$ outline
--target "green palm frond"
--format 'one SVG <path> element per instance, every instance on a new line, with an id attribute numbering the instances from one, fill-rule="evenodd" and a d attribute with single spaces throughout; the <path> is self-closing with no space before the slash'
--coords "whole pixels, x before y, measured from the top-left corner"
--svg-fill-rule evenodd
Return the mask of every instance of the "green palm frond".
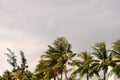
<path id="1" fill-rule="evenodd" d="M 111 76 L 115 73 L 119 78 L 120 76 L 120 64 L 117 65 L 111 69 L 108 75 Z"/>
<path id="2" fill-rule="evenodd" d="M 101 59 L 99 60 L 103 59 L 103 55 L 101 53 L 97 48 L 93 47 L 93 49 L 96 51 L 91 54 L 95 55 L 98 59 Z"/>
<path id="3" fill-rule="evenodd" d="M 71 77 L 75 77 L 76 75 L 77 74 L 81 72 L 79 71 L 81 71 L 83 67 L 80 67 L 78 68 L 72 72 Z"/>
<path id="4" fill-rule="evenodd" d="M 84 60 L 88 59 L 88 53 L 85 51 L 80 53 L 79 52 L 78 57 L 79 57 Z"/>
<path id="5" fill-rule="evenodd" d="M 84 63 L 79 60 L 73 60 L 71 64 L 72 66 L 76 66 L 79 67 Z"/>
<path id="6" fill-rule="evenodd" d="M 87 67 L 88 68 L 83 68 L 80 72 L 81 79 L 83 76 L 84 78 L 84 76 L 88 71 L 89 68 Z"/>
<path id="7" fill-rule="evenodd" d="M 117 54 L 113 56 L 117 59 L 120 59 L 120 55 L 118 54 Z"/>
<path id="8" fill-rule="evenodd" d="M 46 54 L 45 55 L 41 55 L 41 58 L 50 58 L 50 55 Z"/>
<path id="9" fill-rule="evenodd" d="M 93 48 L 95 52 L 93 54 L 99 58 L 100 59 L 107 59 L 108 53 L 107 55 L 106 44 L 103 42 L 99 43 L 96 43 L 94 47 Z"/>

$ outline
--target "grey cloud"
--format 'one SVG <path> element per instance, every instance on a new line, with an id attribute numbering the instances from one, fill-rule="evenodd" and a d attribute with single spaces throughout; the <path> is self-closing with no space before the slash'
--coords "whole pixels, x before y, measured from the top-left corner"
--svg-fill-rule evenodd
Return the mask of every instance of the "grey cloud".
<path id="1" fill-rule="evenodd" d="M 65 36 L 70 42 L 73 46 L 73 50 L 75 51 L 79 51 L 85 49 L 90 49 L 90 46 L 97 42 L 102 41 L 111 42 L 115 40 L 120 38 L 119 34 L 120 30 L 120 22 L 119 24 L 120 19 L 119 0 L 33 0 L 18 0 L 20 1 L 12 0 L 1 0 L 0 3 L 0 34 L 1 38 L 0 41 L 3 43 L 8 43 L 10 44 L 0 48 L 3 49 L 6 47 L 9 47 L 13 49 L 19 49 L 24 51 L 29 54 L 25 54 L 27 55 L 31 63 L 28 64 L 33 64 L 32 60 L 37 60 L 39 55 L 47 49 L 47 45 L 52 43 L 57 37 L 61 36 Z"/>

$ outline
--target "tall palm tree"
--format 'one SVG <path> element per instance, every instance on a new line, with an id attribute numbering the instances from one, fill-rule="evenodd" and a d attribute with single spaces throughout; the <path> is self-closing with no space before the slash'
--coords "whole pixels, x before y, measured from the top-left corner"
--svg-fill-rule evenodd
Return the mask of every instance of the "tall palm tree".
<path id="1" fill-rule="evenodd" d="M 89 76 L 90 72 L 90 67 L 93 60 L 92 61 L 92 57 L 89 52 L 85 51 L 78 54 L 78 56 L 79 60 L 73 60 L 72 64 L 73 66 L 77 66 L 77 69 L 70 75 L 73 77 L 75 77 L 77 73 L 78 75 L 78 72 L 81 78 L 86 74 L 86 76 L 87 80 L 89 80 L 90 74 Z"/>
<path id="2" fill-rule="evenodd" d="M 36 70 L 39 71 L 41 67 L 42 71 L 39 72 L 45 73 L 44 74 L 44 78 L 48 78 L 48 77 L 53 78 L 54 76 L 54 80 L 57 78 L 57 79 L 61 79 L 61 80 L 63 79 L 62 75 L 63 77 L 63 73 L 65 73 L 65 76 L 66 80 L 67 80 L 67 65 L 68 59 L 71 59 L 74 55 L 73 53 L 72 55 L 71 46 L 64 37 L 61 37 L 56 40 L 54 42 L 52 46 L 48 46 L 48 50 L 46 51 L 44 55 L 40 56 L 42 57 L 42 60 L 40 60 L 39 67 L 38 66 Z M 59 78 L 59 75 L 61 75 L 61 78 Z M 45 64 L 42 64 L 43 63 Z M 52 74 L 53 73 L 55 74 Z M 51 74 L 51 77 L 50 76 Z"/>
<path id="3" fill-rule="evenodd" d="M 108 52 L 106 48 L 106 44 L 104 42 L 100 43 L 95 44 L 94 48 L 93 46 L 94 51 L 93 55 L 95 55 L 98 59 L 100 62 L 98 62 L 98 66 L 97 64 L 98 68 L 102 68 L 103 70 L 104 78 L 102 79 L 106 80 L 106 76 L 108 69 L 109 64 L 108 66 L 108 64 L 110 60 L 110 54 L 109 56 Z"/>
<path id="4" fill-rule="evenodd" d="M 57 71 L 59 70 L 54 71 L 56 70 L 53 70 L 53 66 L 55 66 L 56 65 L 58 61 L 57 61 L 61 56 L 61 54 L 57 53 L 59 52 L 55 50 L 52 46 L 48 46 L 48 50 L 44 53 L 46 54 L 44 54 L 40 57 L 42 58 L 36 68 L 35 72 L 38 73 L 38 71 L 40 75 L 43 74 L 43 78 L 45 79 L 49 78 L 49 79 L 53 78 L 56 79 L 56 75 L 58 78 L 58 74 L 56 73 L 61 73 Z"/>
<path id="5" fill-rule="evenodd" d="M 112 58 L 114 57 L 114 53 L 110 52 L 112 51 L 107 50 L 106 45 L 104 42 L 99 43 L 95 44 L 96 45 L 92 48 L 94 49 L 93 55 L 96 56 L 97 59 L 96 60 L 100 61 L 95 63 L 96 64 L 93 69 L 95 69 L 99 72 L 102 68 L 103 71 L 103 80 L 106 80 L 107 79 L 107 75 L 108 69 L 109 66 L 113 68 L 117 65 L 117 62 L 118 64 L 120 60 Z"/>
<path id="6" fill-rule="evenodd" d="M 65 75 L 65 79 L 68 80 L 67 73 L 67 65 L 69 64 L 67 64 L 69 60 L 70 60 L 74 57 L 75 53 L 74 55 L 73 52 L 71 50 L 71 46 L 69 42 L 67 41 L 65 37 L 60 37 L 56 39 L 53 44 L 56 51 L 57 50 L 62 56 L 58 59 L 58 63 L 53 67 L 54 69 L 59 67 L 57 67 L 59 64 L 60 69 L 61 68 Z"/>
<path id="7" fill-rule="evenodd" d="M 57 76 L 58 79 L 58 75 L 61 74 L 62 74 L 61 68 L 53 69 L 54 66 L 58 63 L 58 59 L 63 55 L 59 54 L 60 53 L 51 46 L 49 46 L 49 48 L 46 52 L 46 54 L 41 56 L 43 59 L 44 57 L 44 61 L 45 65 L 44 63 L 44 69 L 45 67 L 49 70 L 46 70 L 47 74 L 46 73 L 45 77 L 49 75 L 51 75 L 51 73 L 55 73 L 53 75 L 55 80 L 56 76 Z"/>
<path id="8" fill-rule="evenodd" d="M 118 41 L 113 42 L 113 47 L 112 45 L 113 50 L 111 50 L 111 53 L 113 53 L 113 58 L 116 62 L 116 64 L 111 70 L 109 74 L 110 75 L 114 74 L 115 73 L 118 77 L 119 79 L 120 77 L 120 71 L 119 73 L 120 69 L 120 40 L 116 40 Z"/>

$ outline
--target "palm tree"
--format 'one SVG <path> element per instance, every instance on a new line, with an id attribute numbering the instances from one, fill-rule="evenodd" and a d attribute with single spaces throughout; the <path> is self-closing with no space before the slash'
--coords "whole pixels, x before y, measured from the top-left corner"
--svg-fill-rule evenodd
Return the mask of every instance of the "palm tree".
<path id="1" fill-rule="evenodd" d="M 109 74 L 110 75 L 114 74 L 115 73 L 118 77 L 119 79 L 120 77 L 120 71 L 119 73 L 120 69 L 120 40 L 116 40 L 118 41 L 113 42 L 113 47 L 112 45 L 113 50 L 111 50 L 111 53 L 113 53 L 113 58 L 116 62 L 115 66 L 112 68 Z"/>
<path id="2" fill-rule="evenodd" d="M 54 65 L 55 66 L 57 64 L 57 60 L 61 55 L 51 46 L 47 46 L 49 47 L 47 51 L 46 51 L 44 55 L 41 56 L 42 59 L 41 59 L 39 63 L 36 67 L 35 73 L 38 73 L 38 71 L 40 75 L 43 74 L 42 78 L 47 79 L 51 79 L 52 78 L 56 79 L 57 73 L 56 72 L 58 71 L 55 71 L 52 69 Z M 54 73 L 54 74 L 53 75 L 53 73 Z"/>
<path id="3" fill-rule="evenodd" d="M 110 54 L 109 56 L 108 52 L 106 48 L 106 44 L 104 42 L 100 43 L 95 44 L 94 48 L 93 46 L 94 51 L 93 55 L 95 55 L 98 59 L 100 62 L 98 62 L 98 65 L 96 65 L 100 71 L 100 68 L 104 69 L 103 70 L 104 78 L 102 79 L 106 80 L 106 76 L 108 69 L 109 64 L 108 66 L 108 64 L 110 60 Z"/>
<path id="4" fill-rule="evenodd" d="M 120 40 L 116 40 L 118 41 L 113 42 L 113 47 L 112 45 L 113 49 L 113 52 L 120 55 Z"/>
<path id="5" fill-rule="evenodd" d="M 106 78 L 108 70 L 108 68 L 109 66 L 113 68 L 116 68 L 114 67 L 118 64 L 116 63 L 119 63 L 120 60 L 116 59 L 115 58 L 114 53 L 109 50 L 106 49 L 106 45 L 104 42 L 100 43 L 94 44 L 96 45 L 92 48 L 94 49 L 93 55 L 96 56 L 97 59 L 95 59 L 99 61 L 95 63 L 96 65 L 92 68 L 95 69 L 99 72 L 102 68 L 103 72 L 103 77 L 104 75 L 103 80 L 106 80 L 107 76 Z"/>
<path id="6" fill-rule="evenodd" d="M 68 59 L 71 59 L 74 55 L 73 53 L 72 55 L 71 46 L 64 37 L 61 37 L 56 40 L 54 42 L 52 46 L 48 46 L 48 50 L 46 51 L 44 55 L 40 56 L 43 58 L 40 60 L 40 62 L 36 68 L 36 72 L 41 72 L 42 75 L 43 73 L 44 79 L 48 78 L 52 79 L 50 78 L 54 78 L 54 80 L 57 78 L 57 79 L 62 79 L 61 80 L 63 79 L 62 75 L 63 77 L 63 73 L 64 71 L 65 75 L 66 80 L 67 80 L 67 65 Z M 59 78 L 59 75 L 61 75 L 61 77 Z"/>
<path id="7" fill-rule="evenodd" d="M 89 80 L 90 74 L 89 76 L 90 72 L 90 67 L 93 60 L 92 61 L 92 57 L 89 52 L 85 51 L 83 52 L 82 52 L 78 54 L 79 60 L 73 60 L 72 64 L 73 66 L 77 66 L 77 69 L 70 75 L 73 77 L 75 77 L 77 73 L 78 75 L 78 72 L 81 78 L 86 74 L 86 76 L 87 80 Z"/>
<path id="8" fill-rule="evenodd" d="M 83 66 L 83 69 L 82 69 L 80 74 L 82 78 L 84 75 L 85 74 L 86 74 L 87 80 L 89 80 L 89 77 L 90 65 L 92 61 L 92 57 L 90 55 L 90 53 L 89 53 L 85 51 L 85 52 L 80 53 L 82 54 L 77 55 L 81 58 Z"/>
<path id="9" fill-rule="evenodd" d="M 110 76 L 114 74 L 117 75 L 118 78 L 120 78 L 120 55 L 117 54 L 113 56 L 114 60 L 113 59 L 114 65 L 113 64 L 112 68 L 109 73 L 108 76 Z"/>
<path id="10" fill-rule="evenodd" d="M 56 39 L 53 44 L 56 51 L 57 50 L 62 56 L 58 59 L 58 63 L 53 67 L 53 69 L 57 69 L 59 65 L 59 69 L 60 67 L 61 69 L 64 73 L 65 75 L 65 79 L 68 80 L 67 73 L 67 65 L 69 64 L 67 64 L 69 60 L 70 60 L 74 57 L 75 53 L 74 55 L 72 51 L 71 52 L 71 47 L 70 42 L 69 44 L 65 37 L 60 37 Z"/>

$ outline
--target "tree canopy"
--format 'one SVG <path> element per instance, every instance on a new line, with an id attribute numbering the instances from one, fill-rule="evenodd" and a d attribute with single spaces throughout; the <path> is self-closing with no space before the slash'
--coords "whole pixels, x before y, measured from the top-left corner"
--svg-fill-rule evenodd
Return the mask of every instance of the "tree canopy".
<path id="1" fill-rule="evenodd" d="M 28 69 L 29 65 L 27 64 L 27 60 L 23 51 L 20 51 L 21 60 L 19 61 L 21 62 L 19 65 L 17 57 L 13 51 L 11 49 L 7 48 L 8 52 L 4 54 L 8 57 L 7 62 L 12 66 L 12 70 L 5 70 L 1 76 L 0 75 L 0 80 L 82 80 L 83 78 L 83 77 L 89 80 L 94 76 L 95 78 L 95 75 L 98 80 L 108 80 L 106 79 L 114 74 L 119 78 L 120 78 L 120 40 L 117 40 L 113 42 L 111 47 L 109 50 L 105 42 L 96 43 L 92 48 L 93 49 L 90 53 L 90 51 L 86 51 L 74 52 L 72 51 L 72 47 L 65 37 L 60 37 L 56 39 L 52 44 L 48 45 L 48 49 L 41 55 L 39 61 L 35 66 L 35 70 L 32 72 Z M 111 68 L 112 69 L 108 70 L 110 66 Z M 100 74 L 103 72 L 103 75 Z"/>

